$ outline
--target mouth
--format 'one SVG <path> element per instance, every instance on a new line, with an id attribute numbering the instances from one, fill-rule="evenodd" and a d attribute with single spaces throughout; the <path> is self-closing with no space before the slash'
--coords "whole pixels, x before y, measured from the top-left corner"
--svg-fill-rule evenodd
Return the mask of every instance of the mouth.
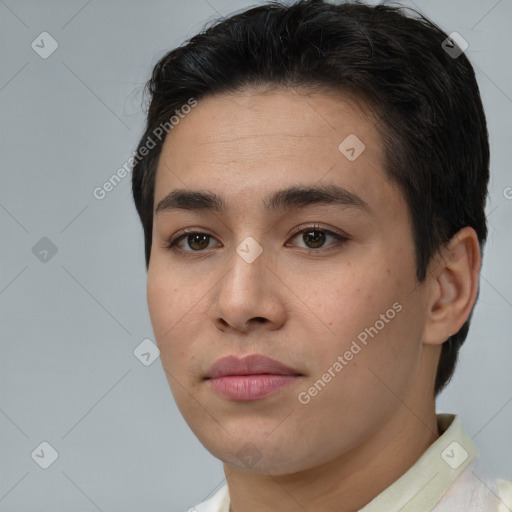
<path id="1" fill-rule="evenodd" d="M 259 354 L 252 354 L 242 358 L 232 355 L 222 358 L 215 362 L 213 366 L 209 369 L 205 378 L 206 380 L 229 376 L 240 376 L 261 375 L 265 374 L 274 375 L 303 376 L 303 374 L 298 371 L 287 366 L 280 362 Z"/>
<path id="2" fill-rule="evenodd" d="M 259 354 L 254 354 L 241 358 L 232 355 L 219 359 L 208 371 L 204 379 L 213 390 L 223 397 L 235 401 L 250 401 L 262 399 L 279 391 L 297 381 L 304 374 L 277 361 Z"/>

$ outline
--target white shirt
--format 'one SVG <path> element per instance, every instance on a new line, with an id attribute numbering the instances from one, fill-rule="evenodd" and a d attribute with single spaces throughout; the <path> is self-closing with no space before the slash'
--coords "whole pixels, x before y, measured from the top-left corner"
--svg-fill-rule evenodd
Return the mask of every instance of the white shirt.
<path id="1" fill-rule="evenodd" d="M 485 476 L 477 458 L 478 452 L 474 442 L 463 430 L 458 416 L 449 414 L 437 414 L 440 436 L 406 472 L 391 485 L 358 512 L 512 512 L 512 481 L 499 480 L 493 483 Z M 230 499 L 227 483 L 210 498 L 190 508 L 188 512 L 229 512 Z"/>

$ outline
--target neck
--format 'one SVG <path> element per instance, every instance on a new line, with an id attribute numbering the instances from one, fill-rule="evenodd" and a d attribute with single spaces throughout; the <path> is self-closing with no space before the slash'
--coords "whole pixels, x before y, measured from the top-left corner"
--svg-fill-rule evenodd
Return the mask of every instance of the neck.
<path id="1" fill-rule="evenodd" d="M 228 485 L 231 503 L 230 512 L 304 512 L 304 510 L 321 510 L 325 512 L 357 512 L 404 474 L 439 436 L 435 411 L 435 402 L 433 398 L 428 404 L 423 403 L 421 412 L 402 404 L 386 424 L 372 437 L 352 450 L 322 465 L 292 474 L 281 475 L 257 474 L 249 473 L 227 464 L 223 464 Z"/>

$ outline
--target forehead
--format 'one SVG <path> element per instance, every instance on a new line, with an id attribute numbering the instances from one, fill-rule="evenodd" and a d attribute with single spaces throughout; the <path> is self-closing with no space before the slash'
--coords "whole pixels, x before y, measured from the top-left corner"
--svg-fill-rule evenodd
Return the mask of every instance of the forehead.
<path id="1" fill-rule="evenodd" d="M 379 150 L 381 146 L 373 118 L 367 109 L 361 108 L 361 104 L 333 92 L 315 93 L 294 89 L 292 90 L 251 90 L 234 93 L 210 95 L 199 100 L 197 106 L 178 123 L 166 139 L 164 146 L 173 151 L 184 143 L 188 145 L 192 143 L 202 153 L 208 153 L 211 149 L 208 145 L 214 144 L 217 152 L 226 149 L 233 151 L 239 148 L 246 152 L 254 148 L 261 149 L 261 145 L 265 144 L 265 155 L 279 156 L 282 149 L 287 146 L 292 150 L 299 150 L 305 141 L 314 143 L 318 148 L 315 157 L 327 148 L 333 151 L 332 142 L 340 141 L 352 132 L 368 142 L 372 150 Z M 263 158 L 263 153 L 259 152 L 253 156 Z"/>
<path id="2" fill-rule="evenodd" d="M 292 185 L 335 184 L 359 195 L 367 203 L 383 202 L 386 194 L 393 193 L 393 187 L 383 172 L 384 154 L 377 127 L 371 115 L 358 104 L 338 95 L 326 93 L 310 93 L 294 90 L 253 91 L 213 95 L 199 100 L 197 106 L 176 125 L 166 138 L 159 161 L 155 184 L 155 205 L 172 190 L 178 188 L 210 190 L 239 202 L 256 201 L 259 190 L 266 198 L 274 190 Z M 346 149 L 355 149 L 348 156 L 353 157 L 355 150 L 357 159 L 347 158 Z"/>

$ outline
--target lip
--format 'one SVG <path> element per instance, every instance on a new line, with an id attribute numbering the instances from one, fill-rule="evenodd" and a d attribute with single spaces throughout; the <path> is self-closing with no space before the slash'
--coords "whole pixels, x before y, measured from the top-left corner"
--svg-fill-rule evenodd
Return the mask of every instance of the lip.
<path id="1" fill-rule="evenodd" d="M 298 371 L 266 356 L 258 354 L 252 354 L 242 358 L 232 355 L 219 359 L 208 371 L 205 379 L 211 388 L 223 397 L 236 401 L 248 401 L 257 400 L 269 396 L 290 385 L 303 375 Z"/>
<path id="2" fill-rule="evenodd" d="M 281 375 L 302 375 L 300 372 L 287 366 L 280 362 L 263 355 L 257 354 L 252 354 L 241 358 L 231 355 L 217 360 L 207 372 L 206 379 L 212 379 L 227 376 L 254 375 L 266 374 Z"/>

